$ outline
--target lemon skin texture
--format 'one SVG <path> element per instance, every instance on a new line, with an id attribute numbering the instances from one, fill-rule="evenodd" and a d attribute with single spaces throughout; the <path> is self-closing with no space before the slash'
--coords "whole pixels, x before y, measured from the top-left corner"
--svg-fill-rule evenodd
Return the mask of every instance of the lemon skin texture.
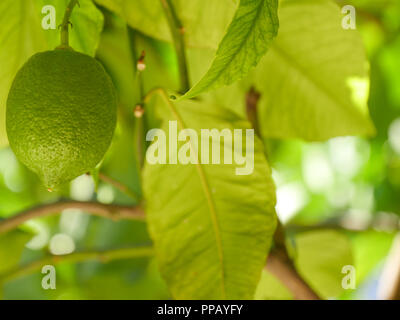
<path id="1" fill-rule="evenodd" d="M 111 80 L 100 63 L 90 56 L 76 52 L 71 49 L 57 49 L 35 54 L 26 62 L 18 72 L 13 82 L 7 99 L 6 120 L 6 127 L 10 145 L 18 159 L 30 169 L 37 173 L 46 187 L 52 189 L 79 176 L 93 169 L 101 161 L 111 142 L 116 123 L 116 96 L 114 87 Z"/>

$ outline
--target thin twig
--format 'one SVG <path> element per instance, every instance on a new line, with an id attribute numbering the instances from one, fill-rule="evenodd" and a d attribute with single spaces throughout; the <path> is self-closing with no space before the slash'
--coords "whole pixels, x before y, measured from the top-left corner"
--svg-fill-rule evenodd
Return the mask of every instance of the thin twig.
<path id="1" fill-rule="evenodd" d="M 37 260 L 8 271 L 0 275 L 0 284 L 16 278 L 31 274 L 41 269 L 45 265 L 55 265 L 66 262 L 73 263 L 95 260 L 105 263 L 116 260 L 123 259 L 129 259 L 153 256 L 153 248 L 150 246 L 138 246 L 134 247 L 122 248 L 100 251 L 85 251 L 77 252 L 66 255 L 49 255 Z"/>
<path id="2" fill-rule="evenodd" d="M 145 127 L 143 116 L 144 110 L 142 105 L 138 105 L 135 110 L 135 130 L 134 135 L 135 133 L 136 143 L 136 152 L 137 158 L 136 160 L 137 164 L 137 168 L 139 175 L 140 178 L 141 176 L 140 172 L 144 165 L 145 151 L 144 131 L 145 131 L 144 127 Z M 136 116 L 137 115 L 138 115 L 141 114 L 140 116 Z"/>
<path id="3" fill-rule="evenodd" d="M 110 184 L 116 188 L 117 189 L 129 196 L 133 199 L 138 202 L 140 200 L 139 199 L 138 195 L 134 192 L 127 186 L 120 182 L 114 179 L 103 173 L 99 173 L 99 179 L 105 182 Z"/>
<path id="4" fill-rule="evenodd" d="M 134 135 L 136 139 L 135 143 L 137 168 L 139 174 L 144 164 L 144 154 L 145 146 L 144 137 L 145 125 L 144 120 L 145 104 L 143 103 L 144 93 L 144 89 L 143 72 L 146 68 L 145 57 L 145 52 L 146 51 L 142 50 L 140 55 L 137 54 L 137 31 L 132 28 L 128 26 L 127 28 L 130 51 L 134 67 L 134 75 L 136 79 L 136 83 L 138 87 L 139 99 L 135 106 L 134 112 L 135 120 L 135 131 Z"/>
<path id="5" fill-rule="evenodd" d="M 181 86 L 181 93 L 187 92 L 190 88 L 190 82 L 185 49 L 184 32 L 184 28 L 176 12 L 171 0 L 160 0 L 166 16 L 169 25 L 175 48 L 177 56 Z"/>
<path id="6" fill-rule="evenodd" d="M 126 206 L 110 204 L 105 204 L 94 202 L 68 201 L 62 201 L 54 203 L 39 206 L 28 209 L 9 218 L 0 221 L 0 234 L 4 233 L 16 228 L 20 225 L 29 220 L 36 218 L 48 216 L 57 214 L 66 209 L 80 209 L 90 214 L 115 220 L 125 219 L 138 220 L 145 220 L 145 215 L 143 209 L 139 207 Z"/>
<path id="7" fill-rule="evenodd" d="M 259 92 L 252 86 L 248 91 L 246 94 L 245 101 L 245 109 L 247 117 L 247 118 L 252 126 L 256 135 L 263 141 L 265 140 L 262 138 L 259 124 L 258 113 L 258 103 L 261 97 L 261 93 Z M 264 154 L 268 162 L 269 158 L 266 144 L 265 146 L 264 144 Z"/>
<path id="8" fill-rule="evenodd" d="M 129 46 L 130 50 L 131 57 L 133 64 L 133 72 L 136 77 L 138 87 L 139 91 L 139 99 L 138 103 L 141 103 L 144 95 L 144 86 L 142 77 L 142 73 L 146 67 L 144 60 L 145 56 L 145 52 L 142 50 L 140 55 L 138 55 L 137 40 L 137 36 L 138 32 L 134 29 L 127 25 L 127 30 Z"/>
<path id="9" fill-rule="evenodd" d="M 261 95 L 260 93 L 256 91 L 254 87 L 251 87 L 249 91 L 247 92 L 246 97 L 246 111 L 247 117 L 249 121 L 252 125 L 255 132 L 257 136 L 260 136 L 259 123 L 257 115 L 257 106 Z"/>

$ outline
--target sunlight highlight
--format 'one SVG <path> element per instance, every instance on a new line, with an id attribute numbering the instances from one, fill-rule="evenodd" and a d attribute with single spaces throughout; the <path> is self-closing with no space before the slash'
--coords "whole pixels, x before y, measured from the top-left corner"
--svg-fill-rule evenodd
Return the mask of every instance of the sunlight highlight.
<path id="1" fill-rule="evenodd" d="M 367 77 L 351 77 L 347 79 L 347 84 L 351 91 L 351 98 L 353 102 L 363 114 L 367 114 L 368 110 L 367 106 L 369 94 L 370 85 L 369 78 Z"/>
<path id="2" fill-rule="evenodd" d="M 50 252 L 54 255 L 63 255 L 72 253 L 75 249 L 75 245 L 74 241 L 69 235 L 60 233 L 53 236 L 50 241 L 49 248 Z"/>
<path id="3" fill-rule="evenodd" d="M 291 183 L 277 188 L 277 201 L 276 210 L 279 217 L 282 223 L 284 223 L 288 221 L 299 211 L 307 204 L 309 198 L 306 190 L 302 184 L 298 183 Z"/>

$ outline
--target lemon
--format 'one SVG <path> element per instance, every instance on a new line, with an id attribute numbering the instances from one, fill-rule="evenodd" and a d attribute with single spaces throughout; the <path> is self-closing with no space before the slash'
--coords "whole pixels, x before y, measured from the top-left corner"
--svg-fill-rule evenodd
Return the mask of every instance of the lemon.
<path id="1" fill-rule="evenodd" d="M 91 170 L 101 161 L 111 142 L 116 123 L 116 94 L 111 80 L 100 63 L 90 56 L 76 52 L 71 49 L 56 49 L 35 54 L 26 62 L 18 72 L 12 84 L 8 97 L 6 115 L 6 127 L 10 146 L 19 160 L 38 175 L 46 187 L 52 189 L 78 176 Z"/>

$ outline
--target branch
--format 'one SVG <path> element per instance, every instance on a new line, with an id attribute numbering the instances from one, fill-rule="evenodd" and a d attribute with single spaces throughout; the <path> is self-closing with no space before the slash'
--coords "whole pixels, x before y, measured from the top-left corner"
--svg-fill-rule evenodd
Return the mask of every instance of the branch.
<path id="1" fill-rule="evenodd" d="M 287 250 L 285 239 L 285 229 L 278 219 L 277 229 L 274 234 L 274 248 L 269 254 L 265 268 L 277 278 L 292 292 L 294 299 L 301 300 L 321 300 L 313 290 L 305 281 L 297 271 L 293 262 L 291 259 Z M 252 86 L 246 95 L 246 111 L 248 119 L 257 134 L 261 139 L 257 114 L 258 102 L 260 98 L 260 93 L 255 90 Z M 266 151 L 264 151 L 267 159 L 268 159 Z"/>
<path id="2" fill-rule="evenodd" d="M 257 105 L 261 95 L 260 93 L 256 91 L 254 87 L 251 87 L 247 93 L 246 96 L 246 109 L 247 117 L 253 127 L 254 131 L 255 131 L 256 135 L 260 137 L 259 123 L 257 115 Z"/>
<path id="3" fill-rule="evenodd" d="M 145 70 L 146 66 L 144 59 L 145 59 L 145 53 L 144 49 L 138 57 L 137 53 L 138 49 L 137 46 L 137 42 L 138 32 L 134 29 L 127 25 L 128 42 L 130 50 L 131 57 L 134 69 L 133 70 L 134 75 L 137 77 L 137 82 L 139 93 L 139 103 L 141 103 L 144 95 L 144 86 L 142 76 L 142 72 Z"/>
<path id="4" fill-rule="evenodd" d="M 183 93 L 187 92 L 190 88 L 190 84 L 187 64 L 186 57 L 184 35 L 184 28 L 176 13 L 171 0 L 160 0 L 166 16 L 169 25 L 175 48 L 177 56 L 181 85 L 181 92 Z"/>
<path id="5" fill-rule="evenodd" d="M 259 125 L 260 123 L 258 117 L 258 103 L 260 99 L 261 95 L 261 93 L 259 92 L 252 86 L 248 91 L 246 94 L 245 101 L 245 109 L 247 117 L 247 118 L 252 126 L 256 135 L 260 138 L 260 140 L 264 142 L 264 138 L 262 138 Z M 266 158 L 267 162 L 269 160 L 269 156 L 268 154 L 267 147 L 264 143 L 264 154 Z"/>
<path id="6" fill-rule="evenodd" d="M 269 255 L 267 261 L 266 269 L 272 273 L 276 277 L 290 290 L 295 300 L 320 300 L 320 298 L 314 291 L 305 281 L 297 271 L 295 266 L 287 250 L 285 239 L 285 229 L 278 219 L 278 225 L 274 235 L 274 248 Z"/>
<path id="7" fill-rule="evenodd" d="M 29 209 L 3 221 L 0 221 L 0 234 L 11 230 L 30 219 L 52 215 L 66 209 L 72 208 L 81 209 L 94 215 L 117 220 L 122 219 L 143 220 L 145 219 L 143 208 L 137 207 L 103 204 L 94 202 L 62 201 L 52 204 L 44 205 Z M 149 255 L 153 252 L 151 248 L 145 247 L 141 248 L 130 248 L 99 252 L 79 252 L 63 256 L 48 256 L 40 260 L 28 264 L 20 268 L 11 271 L 1 277 L 0 282 L 6 280 L 34 272 L 46 264 L 56 264 L 62 262 L 78 262 L 88 260 L 99 260 L 104 262 L 117 259 L 122 259 Z M 287 260 L 286 255 L 272 251 L 268 258 L 266 268 L 282 282 L 294 295 L 295 299 L 320 299 L 299 275 L 291 262 Z"/>
<path id="8" fill-rule="evenodd" d="M 99 175 L 99 179 L 113 186 L 117 189 L 129 196 L 138 203 L 139 199 L 138 195 L 134 192 L 127 186 L 120 182 L 112 178 L 105 174 L 100 172 Z"/>
<path id="9" fill-rule="evenodd" d="M 268 255 L 267 263 L 265 269 L 269 271 L 273 275 L 281 281 L 291 292 L 296 300 L 320 300 L 319 296 L 314 292 L 312 288 L 307 284 L 299 274 L 293 265 L 292 261 L 289 261 L 278 252 L 273 251 Z"/>
<path id="10" fill-rule="evenodd" d="M 146 67 L 145 60 L 145 52 L 146 51 L 142 50 L 140 56 L 137 55 L 137 31 L 132 28 L 127 26 L 130 51 L 134 67 L 134 74 L 136 78 L 136 82 L 138 87 L 139 96 L 139 100 L 135 106 L 134 111 L 135 121 L 134 134 L 135 138 L 137 170 L 140 173 L 144 163 L 144 155 L 145 147 L 144 132 L 145 122 L 143 118 L 144 112 L 145 112 L 143 100 L 144 96 L 144 83 L 142 74 Z"/>
<path id="11" fill-rule="evenodd" d="M 0 234 L 16 228 L 23 223 L 31 219 L 53 215 L 70 208 L 79 209 L 94 215 L 115 220 L 123 219 L 140 220 L 145 220 L 144 210 L 140 207 L 124 206 L 121 205 L 105 204 L 94 202 L 66 201 L 61 201 L 55 203 L 43 205 L 31 208 L 15 215 L 7 219 L 0 221 Z"/>
<path id="12" fill-rule="evenodd" d="M 31 262 L 17 268 L 8 271 L 0 276 L 0 283 L 2 283 L 22 276 L 31 274 L 36 271 L 41 269 L 45 265 L 55 265 L 66 262 L 74 263 L 92 260 L 96 260 L 105 263 L 115 260 L 137 258 L 153 256 L 153 248 L 150 246 L 144 246 L 140 247 L 122 248 L 100 251 L 88 251 L 76 252 L 71 254 L 58 256 L 54 255 L 49 255 L 44 257 L 39 260 Z"/>

